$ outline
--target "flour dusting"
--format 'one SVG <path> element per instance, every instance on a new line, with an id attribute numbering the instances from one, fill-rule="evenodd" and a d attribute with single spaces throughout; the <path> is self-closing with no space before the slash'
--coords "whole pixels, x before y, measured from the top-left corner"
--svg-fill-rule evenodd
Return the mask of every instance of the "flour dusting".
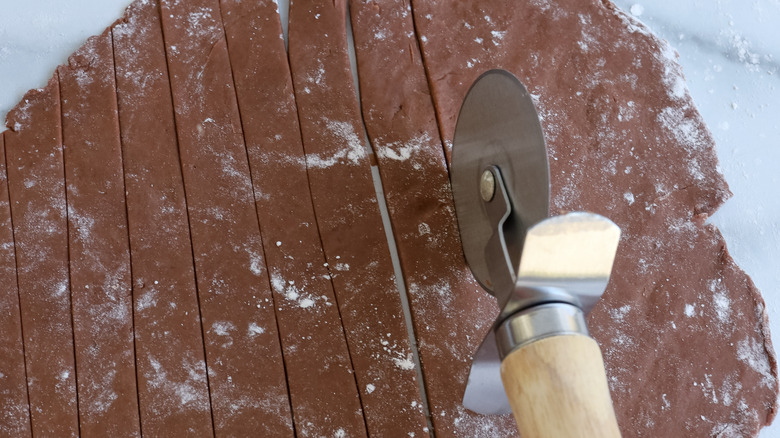
<path id="1" fill-rule="evenodd" d="M 289 302 L 296 304 L 298 308 L 307 309 L 316 309 L 316 305 L 318 300 L 322 301 L 327 306 L 331 306 L 332 304 L 325 295 L 320 296 L 316 296 L 306 291 L 307 283 L 298 284 L 294 281 L 284 279 L 279 271 L 275 270 L 270 275 L 271 286 L 276 293 L 280 294 Z"/>
<path id="2" fill-rule="evenodd" d="M 236 326 L 232 322 L 226 321 L 217 321 L 212 324 L 211 333 L 215 334 L 215 335 L 220 337 L 221 347 L 224 348 L 228 348 L 232 346 L 234 341 L 231 332 L 236 331 Z"/>
<path id="3" fill-rule="evenodd" d="M 248 331 L 248 335 L 250 338 L 265 333 L 265 329 L 257 324 L 253 322 L 249 324 Z"/>
<path id="4" fill-rule="evenodd" d="M 330 167 L 338 163 L 350 164 L 357 165 L 363 162 L 366 155 L 364 143 L 355 132 L 353 125 L 347 122 L 335 121 L 324 119 L 326 129 L 341 145 L 336 153 L 329 156 L 323 156 L 319 154 L 306 154 L 306 165 L 310 168 L 323 168 Z"/>
<path id="5" fill-rule="evenodd" d="M 415 365 L 412 359 L 412 355 L 408 354 L 406 358 L 393 358 L 393 361 L 397 367 L 403 370 L 411 370 L 415 368 Z"/>
<path id="6" fill-rule="evenodd" d="M 429 148 L 433 147 L 430 135 L 425 132 L 405 142 L 394 142 L 386 144 L 377 145 L 376 151 L 378 158 L 387 158 L 398 161 L 405 161 Z"/>
<path id="7" fill-rule="evenodd" d="M 738 342 L 737 347 L 737 358 L 744 363 L 750 366 L 751 368 L 762 376 L 761 384 L 768 387 L 775 384 L 775 376 L 773 376 L 771 366 L 763 344 L 758 342 L 755 338 L 746 338 Z"/>
<path id="8" fill-rule="evenodd" d="M 158 394 L 165 395 L 167 403 L 158 404 L 158 414 L 166 415 L 177 411 L 183 406 L 207 413 L 210 408 L 206 384 L 206 367 L 204 362 L 191 359 L 187 357 L 181 358 L 180 366 L 187 372 L 183 380 L 173 380 L 172 375 L 165 369 L 160 361 L 150 354 L 147 358 L 148 365 L 145 369 L 144 375 L 151 387 L 159 389 Z"/>
<path id="9" fill-rule="evenodd" d="M 625 317 L 631 309 L 631 305 L 625 305 L 616 309 L 612 309 L 608 312 L 615 322 L 622 323 Z"/>
<path id="10" fill-rule="evenodd" d="M 708 285 L 709 289 L 713 294 L 713 303 L 717 318 L 721 324 L 725 324 L 730 321 L 731 311 L 731 301 L 728 296 L 728 292 L 723 284 L 721 278 L 709 280 Z"/>

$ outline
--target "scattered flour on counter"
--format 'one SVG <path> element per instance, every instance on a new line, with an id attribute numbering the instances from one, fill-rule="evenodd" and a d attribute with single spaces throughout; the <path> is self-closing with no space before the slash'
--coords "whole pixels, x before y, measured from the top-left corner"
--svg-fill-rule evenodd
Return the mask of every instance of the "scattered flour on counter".
<path id="1" fill-rule="evenodd" d="M 686 304 L 684 310 L 685 315 L 688 317 L 693 317 L 695 314 L 695 309 L 694 305 L 690 304 Z"/>
<path id="2" fill-rule="evenodd" d="M 756 73 L 761 71 L 761 56 L 751 50 L 751 43 L 731 27 L 721 31 L 721 36 L 727 40 L 726 44 L 721 44 L 729 51 L 728 56 L 731 58 L 736 58 L 750 72 Z"/>
<path id="3" fill-rule="evenodd" d="M 373 393 L 374 392 L 376 388 L 375 385 L 371 384 L 367 384 L 366 387 L 366 393 L 369 394 Z"/>

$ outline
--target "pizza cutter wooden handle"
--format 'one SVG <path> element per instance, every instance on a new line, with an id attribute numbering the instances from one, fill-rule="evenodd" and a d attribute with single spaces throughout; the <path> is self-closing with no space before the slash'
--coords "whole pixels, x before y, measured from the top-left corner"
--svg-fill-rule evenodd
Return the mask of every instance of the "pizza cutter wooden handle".
<path id="1" fill-rule="evenodd" d="M 580 437 L 598 437 L 609 438 L 621 436 L 617 424 L 606 378 L 603 360 L 597 343 L 589 336 L 574 334 L 552 336 L 532 342 L 513 351 L 502 361 L 501 372 L 503 383 L 522 438 L 552 437 L 557 438 Z"/>

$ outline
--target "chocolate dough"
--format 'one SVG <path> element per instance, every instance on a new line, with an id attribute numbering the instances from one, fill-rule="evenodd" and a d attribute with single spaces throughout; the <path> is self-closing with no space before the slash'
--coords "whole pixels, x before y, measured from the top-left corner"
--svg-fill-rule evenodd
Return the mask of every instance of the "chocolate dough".
<path id="1" fill-rule="evenodd" d="M 92 37 L 70 57 L 68 65 L 58 68 L 61 96 L 65 172 L 72 309 L 76 358 L 80 433 L 86 436 L 140 436 L 135 367 L 130 266 L 124 186 L 118 123 L 111 32 L 107 29 L 99 36 Z"/>
<path id="2" fill-rule="evenodd" d="M 213 433 L 202 336 L 183 181 L 180 167 L 172 101 L 157 1 L 133 2 L 121 21 L 112 29 L 124 171 L 133 281 L 134 319 L 138 392 L 142 430 L 148 436 L 163 436 L 175 431 L 193 436 L 207 436 Z"/>
<path id="3" fill-rule="evenodd" d="M 198 0 L 161 5 L 165 52 L 155 2 L 137 2 L 113 31 L 124 169 L 120 169 L 112 85 L 77 83 L 110 68 L 110 34 L 101 35 L 103 55 L 85 64 L 77 58 L 76 87 L 102 90 L 68 98 L 65 137 L 75 139 L 63 164 L 59 82 L 56 75 L 44 90 L 32 90 L 9 115 L 5 143 L 25 361 L 16 346 L 16 380 L 25 366 L 32 432 L 37 435 L 78 436 L 80 407 L 83 428 L 103 427 L 77 397 L 72 312 L 80 367 L 88 353 L 78 341 L 88 336 L 83 310 L 104 303 L 85 289 L 99 273 L 82 264 L 89 246 L 81 245 L 79 211 L 95 207 L 81 196 L 102 199 L 106 217 L 86 216 L 106 242 L 104 266 L 126 266 L 129 229 L 132 265 L 139 407 L 144 432 L 151 434 L 292 435 L 292 411 L 297 434 L 424 436 L 427 431 L 409 342 L 373 187 L 347 58 L 343 2 L 295 2 L 291 11 L 290 62 L 305 156 L 301 151 L 278 29 L 269 2 L 254 7 L 223 0 L 228 44 L 216 1 Z M 402 0 L 353 4 L 364 115 L 380 168 L 410 298 L 430 409 L 438 437 L 514 435 L 510 417 L 479 417 L 459 406 L 471 354 L 495 311 L 491 300 L 472 282 L 460 252 L 445 171 L 457 111 L 470 83 L 484 70 L 500 66 L 515 73 L 536 97 L 550 152 L 553 213 L 586 209 L 609 216 L 624 232 L 610 288 L 590 316 L 591 333 L 601 343 L 623 436 L 753 435 L 776 415 L 776 361 L 769 337 L 763 300 L 749 278 L 734 264 L 718 231 L 704 221 L 730 195 L 717 166 L 712 140 L 687 93 L 673 50 L 611 4 L 600 2 L 443 2 L 416 0 L 412 12 Z M 113 334 L 128 327 L 127 318 L 97 345 L 127 374 L 128 341 Z M 65 167 L 76 215 L 71 216 L 74 267 L 73 308 L 70 299 Z M 97 133 L 69 119 L 83 112 L 96 117 Z M 312 369 L 341 396 L 328 394 L 323 382 L 306 382 L 300 374 Z M 121 170 L 125 173 L 128 229 L 122 223 Z M 84 400 L 94 400 L 93 388 L 82 388 L 94 373 L 78 377 Z M 138 434 L 137 417 L 112 434 Z M 312 355 L 335 357 L 327 369 L 318 370 Z M 329 397 L 311 412 L 308 392 Z M 129 300 L 121 292 L 109 306 L 127 310 Z M 10 414 L 27 435 L 24 409 Z M 101 166 L 82 153 L 96 147 Z M 315 340 L 334 349 L 311 352 Z M 335 295 L 324 277 L 323 252 Z M 347 349 L 335 322 L 342 317 Z M 116 406 L 133 403 L 124 391 Z M 258 219 L 269 242 L 263 249 Z M 348 377 L 347 350 L 355 378 Z M 312 338 L 293 342 L 294 332 Z M 127 295 L 127 269 L 120 277 Z M 272 86 L 252 80 L 262 74 Z M 11 338 L 20 329 L 11 318 Z M 430 92 L 439 126 L 434 125 Z"/>
<path id="4" fill-rule="evenodd" d="M 252 176 L 258 214 L 275 302 L 296 431 L 300 436 L 338 432 L 363 433 L 364 421 L 360 414 L 361 406 L 346 340 L 321 244 L 313 209 L 290 73 L 276 3 L 270 0 L 255 2 L 224 0 L 221 5 L 231 63 Z"/>
<path id="5" fill-rule="evenodd" d="M 502 67 L 516 74 L 536 98 L 550 156 L 552 213 L 584 209 L 608 216 L 622 228 L 623 235 L 609 288 L 589 318 L 590 329 L 604 351 L 613 398 L 623 436 L 750 435 L 772 420 L 776 411 L 777 371 L 762 299 L 746 275 L 734 265 L 718 232 L 703 222 L 730 194 L 718 169 L 713 140 L 690 99 L 673 48 L 606 1 L 532 2 L 517 3 L 498 0 L 475 3 L 457 3 L 415 0 L 412 7 L 444 141 L 451 142 L 459 106 L 471 83 L 486 69 Z"/>
<path id="6" fill-rule="evenodd" d="M 436 436 L 508 436 L 517 432 L 512 416 L 486 417 L 473 414 L 462 407 L 462 398 L 472 357 L 497 314 L 495 302 L 474 280 L 463 258 L 445 159 L 421 58 L 414 32 L 414 24 L 408 2 L 401 0 L 381 0 L 368 3 L 353 1 L 351 6 L 364 119 L 378 162 L 408 292 L 423 369 L 429 406 Z"/>
<path id="7" fill-rule="evenodd" d="M 31 436 L 29 410 L 26 387 L 25 364 L 17 283 L 15 251 L 8 190 L 5 158 L 4 135 L 0 135 L 0 313 L 2 317 L 0 321 L 0 434 L 7 436 L 24 437 Z"/>
<path id="8" fill-rule="evenodd" d="M 373 183 L 365 146 L 363 129 L 349 64 L 345 26 L 345 1 L 297 1 L 290 4 L 289 55 L 314 207 L 342 318 L 346 333 L 369 434 L 387 436 L 424 436 L 426 429 L 414 361 Z M 357 430 L 348 434 L 365 433 Z M 333 434 L 330 430 L 319 434 Z"/>
<path id="9" fill-rule="evenodd" d="M 161 3 L 162 22 L 174 105 L 176 125 L 185 186 L 207 359 L 212 412 L 216 435 L 293 435 L 293 425 L 273 301 L 266 269 L 247 156 L 219 8 L 217 0 L 194 0 L 185 2 L 165 1 Z"/>
<path id="10" fill-rule="evenodd" d="M 56 74 L 42 90 L 30 90 L 18 105 L 8 113 L 6 124 L 12 130 L 5 133 L 9 193 L 14 231 L 20 304 L 24 341 L 26 372 L 33 436 L 77 437 L 79 433 L 76 381 L 68 265 L 68 236 L 65 187 L 61 134 L 60 93 L 59 84 Z"/>

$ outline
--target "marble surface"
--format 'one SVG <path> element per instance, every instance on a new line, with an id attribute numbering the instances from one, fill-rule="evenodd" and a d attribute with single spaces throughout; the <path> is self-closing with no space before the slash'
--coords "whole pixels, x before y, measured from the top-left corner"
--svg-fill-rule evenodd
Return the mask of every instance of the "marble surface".
<path id="1" fill-rule="evenodd" d="M 656 0 L 644 2 L 617 0 L 618 6 L 630 12 L 677 48 L 691 94 L 716 139 L 721 165 L 734 195 L 710 220 L 720 228 L 736 261 L 751 275 L 766 299 L 773 333 L 780 333 L 780 263 L 774 259 L 774 252 L 780 249 L 780 204 L 776 188 L 780 183 L 780 26 L 780 0 Z M 99 33 L 122 13 L 129 0 L 81 0 L 70 2 L 55 0 L 0 1 L 0 69 L 0 120 L 17 103 L 26 90 L 43 86 L 57 65 L 66 61 L 68 55 L 78 48 L 88 36 Z M 761 431 L 761 438 L 780 437 L 780 422 Z"/>

